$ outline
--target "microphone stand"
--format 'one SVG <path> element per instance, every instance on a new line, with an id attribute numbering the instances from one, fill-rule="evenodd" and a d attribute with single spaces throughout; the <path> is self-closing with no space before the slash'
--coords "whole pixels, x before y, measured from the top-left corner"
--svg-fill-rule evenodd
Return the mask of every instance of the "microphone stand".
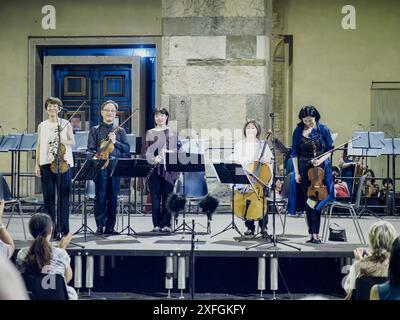
<path id="1" fill-rule="evenodd" d="M 276 232 L 276 218 L 275 218 L 277 210 L 276 203 L 276 194 L 275 190 L 276 184 L 276 152 L 275 129 L 275 117 L 274 113 L 270 113 L 272 127 L 273 145 L 272 149 L 273 159 L 273 170 L 272 177 L 273 175 L 272 182 L 271 190 L 273 193 L 272 218 L 273 218 L 272 229 L 272 236 L 269 236 L 266 238 L 271 240 L 272 245 L 265 249 L 276 248 L 278 243 L 292 248 L 300 251 L 302 250 L 298 247 L 282 242 L 277 239 Z M 258 247 L 262 245 L 267 244 L 262 242 L 245 248 L 247 250 Z"/>
<path id="2" fill-rule="evenodd" d="M 55 219 L 55 228 L 56 232 L 53 239 L 58 240 L 62 238 L 62 235 L 60 231 L 60 220 L 62 212 L 62 200 L 61 202 L 62 194 L 62 184 L 61 161 L 61 131 L 67 126 L 61 127 L 62 123 L 62 117 L 58 117 L 57 113 L 57 142 L 58 140 L 57 149 L 56 161 L 57 173 L 57 205 Z M 83 249 L 86 248 L 82 245 L 72 242 L 68 243 L 74 245 Z"/>

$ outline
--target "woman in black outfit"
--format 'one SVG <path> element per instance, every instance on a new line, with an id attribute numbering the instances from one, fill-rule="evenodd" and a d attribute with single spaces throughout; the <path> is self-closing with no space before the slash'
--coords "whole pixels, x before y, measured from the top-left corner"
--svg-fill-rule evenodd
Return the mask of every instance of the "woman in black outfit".
<path id="1" fill-rule="evenodd" d="M 291 185 L 291 194 L 289 198 L 288 212 L 293 213 L 301 211 L 306 211 L 308 227 L 309 239 L 307 242 L 319 244 L 321 241 L 319 235 L 321 212 L 322 207 L 330 200 L 334 198 L 334 185 L 332 179 L 332 171 L 330 159 L 330 153 L 311 163 L 312 159 L 332 149 L 333 142 L 329 128 L 325 125 L 319 122 L 321 116 L 315 106 L 307 105 L 301 109 L 298 116 L 300 121 L 294 131 L 291 152 L 291 156 L 294 168 L 294 174 Z M 308 198 L 307 193 L 310 183 L 308 176 L 308 170 L 314 166 L 318 166 L 324 168 L 325 176 L 324 182 L 327 188 L 328 194 L 324 199 L 315 203 Z"/>

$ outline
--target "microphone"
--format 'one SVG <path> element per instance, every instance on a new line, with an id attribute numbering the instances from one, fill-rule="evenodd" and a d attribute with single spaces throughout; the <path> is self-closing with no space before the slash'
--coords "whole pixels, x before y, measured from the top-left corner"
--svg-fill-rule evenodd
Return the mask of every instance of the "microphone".
<path id="1" fill-rule="evenodd" d="M 272 118 L 276 115 L 274 114 L 276 113 L 272 112 L 268 115 Z"/>

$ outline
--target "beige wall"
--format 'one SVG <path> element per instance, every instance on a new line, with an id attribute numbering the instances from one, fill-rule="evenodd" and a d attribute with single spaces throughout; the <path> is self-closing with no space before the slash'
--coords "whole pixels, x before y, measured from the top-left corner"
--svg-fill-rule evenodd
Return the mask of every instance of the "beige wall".
<path id="1" fill-rule="evenodd" d="M 349 1 L 335 0 L 283 0 L 285 34 L 294 34 L 293 83 L 293 116 L 290 125 L 294 126 L 297 122 L 297 117 L 300 106 L 311 103 L 318 107 L 322 115 L 322 120 L 335 132 L 339 133 L 337 142 L 342 143 L 351 136 L 351 132 L 361 123 L 367 128 L 370 124 L 370 89 L 372 81 L 400 81 L 400 61 L 399 57 L 400 47 L 399 35 L 400 25 L 400 1 L 394 0 L 353 0 Z M 354 6 L 356 10 L 356 30 L 344 30 L 341 26 L 342 15 L 341 10 L 346 3 Z"/>
<path id="2" fill-rule="evenodd" d="M 0 41 L 1 45 L 0 56 L 0 123 L 6 134 L 11 132 L 13 127 L 23 131 L 27 126 L 27 96 L 28 74 L 28 37 L 89 36 L 132 36 L 161 35 L 161 0 L 117 0 L 113 1 L 101 0 L 68 1 L 56 0 L 50 2 L 56 9 L 56 30 L 43 30 L 41 26 L 42 17 L 41 10 L 44 5 L 49 4 L 49 1 L 30 1 L 16 0 L 12 1 L 4 0 L 0 3 Z M 0 171 L 7 171 L 10 163 L 6 155 L 0 155 Z"/>

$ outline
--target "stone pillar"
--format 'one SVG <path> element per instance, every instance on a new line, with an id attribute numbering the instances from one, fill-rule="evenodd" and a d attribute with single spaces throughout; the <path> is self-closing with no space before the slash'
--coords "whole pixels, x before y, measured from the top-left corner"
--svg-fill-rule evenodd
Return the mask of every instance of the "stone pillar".
<path id="1" fill-rule="evenodd" d="M 177 120 L 178 131 L 188 128 L 200 133 L 202 129 L 232 130 L 241 129 L 246 119 L 253 118 L 257 119 L 265 130 L 269 127 L 268 121 L 270 94 L 270 56 L 269 49 L 271 27 L 267 12 L 271 7 L 271 0 L 162 0 L 162 75 L 161 96 L 162 106 L 170 110 L 171 119 Z"/>

